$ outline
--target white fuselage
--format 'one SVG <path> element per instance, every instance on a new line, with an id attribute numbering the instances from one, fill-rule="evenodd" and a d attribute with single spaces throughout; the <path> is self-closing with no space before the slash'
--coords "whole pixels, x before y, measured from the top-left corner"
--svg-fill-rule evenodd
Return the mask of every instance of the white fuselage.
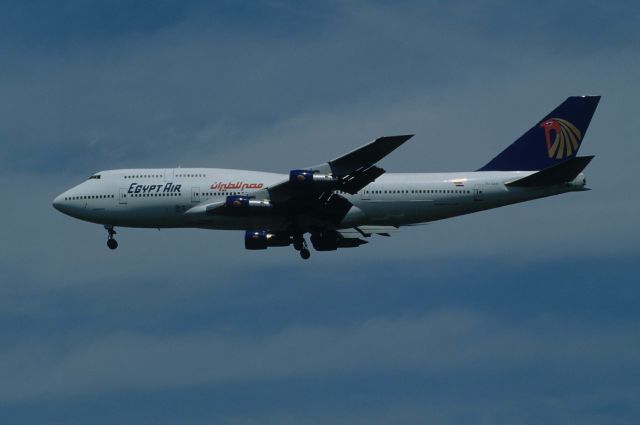
<path id="1" fill-rule="evenodd" d="M 175 168 L 171 169 L 136 169 L 103 171 L 58 196 L 54 201 L 54 206 L 63 213 L 85 221 L 114 226 L 156 228 L 198 227 L 202 228 L 243 230 L 260 229 L 279 230 L 287 227 L 287 219 L 276 214 L 241 216 L 224 215 L 208 217 L 205 223 L 188 212 L 193 208 L 204 203 L 223 201 L 230 195 L 249 195 L 287 179 L 287 175 L 262 172 L 208 168 Z M 354 205 L 336 228 L 346 228 L 367 225 L 388 225 L 399 226 L 432 221 L 567 192 L 584 189 L 585 179 L 582 173 L 570 183 L 534 188 L 508 186 L 505 184 L 528 175 L 534 172 L 491 172 L 426 173 L 386 173 L 354 195 L 339 193 Z"/>

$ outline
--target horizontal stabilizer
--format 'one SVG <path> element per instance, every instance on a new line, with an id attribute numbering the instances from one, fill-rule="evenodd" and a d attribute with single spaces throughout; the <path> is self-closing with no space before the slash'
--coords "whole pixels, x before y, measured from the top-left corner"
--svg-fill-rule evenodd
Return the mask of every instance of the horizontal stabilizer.
<path id="1" fill-rule="evenodd" d="M 581 173 L 595 156 L 583 156 L 581 157 L 575 157 L 557 165 L 548 168 L 537 172 L 528 176 L 506 184 L 507 186 L 528 187 L 544 186 L 565 183 L 571 181 Z"/>

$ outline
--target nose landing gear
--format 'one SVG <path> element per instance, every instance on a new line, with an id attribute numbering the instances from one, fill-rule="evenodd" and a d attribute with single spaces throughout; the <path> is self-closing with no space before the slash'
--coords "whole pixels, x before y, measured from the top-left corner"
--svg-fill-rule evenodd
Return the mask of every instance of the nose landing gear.
<path id="1" fill-rule="evenodd" d="M 111 225 L 105 225 L 104 227 L 108 232 L 108 236 L 107 245 L 109 249 L 114 250 L 118 247 L 118 243 L 113 237 L 116 233 L 113 226 Z"/>

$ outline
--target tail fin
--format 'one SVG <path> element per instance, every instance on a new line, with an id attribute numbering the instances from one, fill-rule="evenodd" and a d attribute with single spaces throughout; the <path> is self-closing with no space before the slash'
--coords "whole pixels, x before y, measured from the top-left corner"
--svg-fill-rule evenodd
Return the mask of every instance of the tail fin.
<path id="1" fill-rule="evenodd" d="M 574 96 L 567 99 L 528 131 L 478 171 L 537 171 L 550 167 L 575 157 L 600 99 L 600 96 Z"/>

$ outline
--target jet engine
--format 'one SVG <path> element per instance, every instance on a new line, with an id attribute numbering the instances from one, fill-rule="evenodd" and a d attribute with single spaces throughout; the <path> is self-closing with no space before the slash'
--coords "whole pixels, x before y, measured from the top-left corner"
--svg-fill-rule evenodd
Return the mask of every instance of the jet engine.
<path id="1" fill-rule="evenodd" d="M 245 248 L 249 250 L 261 250 L 266 249 L 269 247 L 276 247 L 289 246 L 292 242 L 292 238 L 290 234 L 286 232 L 270 232 L 263 230 L 254 231 L 252 230 L 245 231 Z"/>
<path id="2" fill-rule="evenodd" d="M 311 170 L 291 170 L 289 176 L 289 181 L 292 188 L 301 190 L 304 189 L 333 190 L 337 188 L 339 179 L 329 174 L 319 174 L 315 173 Z"/>
<path id="3" fill-rule="evenodd" d="M 227 196 L 225 202 L 225 206 L 229 212 L 244 213 L 250 211 L 266 209 L 272 206 L 269 200 L 256 200 L 246 196 L 235 195 L 231 196 Z"/>

